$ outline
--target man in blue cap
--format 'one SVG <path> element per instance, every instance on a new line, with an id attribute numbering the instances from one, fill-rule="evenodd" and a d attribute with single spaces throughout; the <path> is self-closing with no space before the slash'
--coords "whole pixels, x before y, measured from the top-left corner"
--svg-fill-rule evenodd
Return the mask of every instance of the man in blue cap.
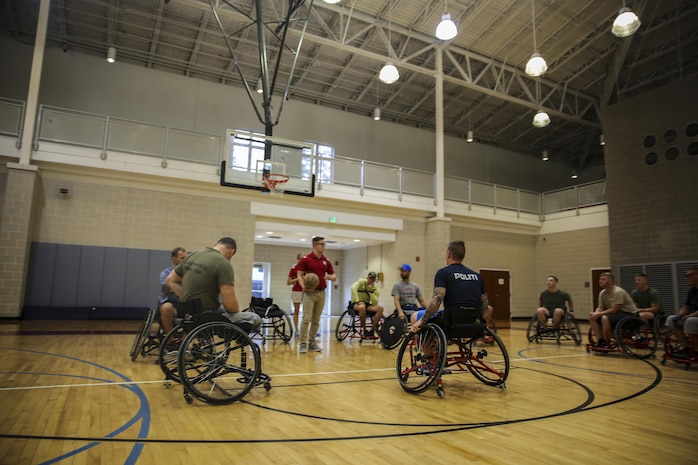
<path id="1" fill-rule="evenodd" d="M 410 281 L 410 277 L 412 268 L 409 264 L 405 263 L 399 268 L 400 272 L 401 280 L 394 285 L 391 292 L 394 300 L 396 311 L 400 319 L 405 320 L 406 311 L 409 314 L 426 307 L 426 303 L 423 297 L 421 290 L 417 284 Z"/>

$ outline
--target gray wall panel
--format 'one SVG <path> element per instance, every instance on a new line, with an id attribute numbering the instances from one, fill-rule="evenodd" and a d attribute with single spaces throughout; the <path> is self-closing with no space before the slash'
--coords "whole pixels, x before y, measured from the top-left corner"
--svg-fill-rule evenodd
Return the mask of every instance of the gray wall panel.
<path id="1" fill-rule="evenodd" d="M 81 255 L 78 282 L 77 306 L 84 307 L 91 307 L 98 306 L 101 301 L 103 271 L 105 252 L 105 247 L 83 246 Z"/>
<path id="2" fill-rule="evenodd" d="M 30 306 L 50 306 L 53 285 L 54 273 L 54 269 L 56 261 L 56 244 L 36 243 L 32 243 L 31 247 L 25 298 L 25 305 Z"/>
<path id="3" fill-rule="evenodd" d="M 148 267 L 149 254 L 147 250 L 137 249 L 129 249 L 127 252 L 127 265 L 125 277 L 125 283 L 124 306 L 129 307 L 134 307 L 141 306 L 143 302 L 148 300 L 147 295 Z"/>
<path id="4" fill-rule="evenodd" d="M 54 272 L 54 279 L 52 289 L 51 305 L 58 307 L 73 307 L 77 306 L 77 300 L 78 280 L 80 264 L 81 246 L 75 245 L 71 245 L 59 244 L 56 248 L 56 260 Z"/>
<path id="5" fill-rule="evenodd" d="M 102 293 L 101 306 L 110 307 L 120 307 L 124 306 L 124 297 L 126 281 L 127 259 L 127 249 L 123 248 L 107 248 L 105 251 L 105 257 L 102 284 Z"/>
<path id="6" fill-rule="evenodd" d="M 161 272 L 166 268 L 172 264 L 171 257 L 171 252 L 167 251 L 150 251 L 148 275 L 148 284 L 147 293 L 148 303 L 154 307 L 157 303 L 161 288 L 159 278 Z"/>

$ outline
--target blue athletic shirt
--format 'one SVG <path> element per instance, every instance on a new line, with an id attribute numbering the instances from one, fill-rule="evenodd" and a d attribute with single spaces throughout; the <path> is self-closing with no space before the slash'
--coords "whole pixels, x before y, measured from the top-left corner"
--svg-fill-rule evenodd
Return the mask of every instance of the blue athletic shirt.
<path id="1" fill-rule="evenodd" d="M 443 304 L 444 308 L 449 307 L 466 307 L 480 309 L 482 306 L 481 296 L 486 293 L 484 283 L 480 274 L 470 269 L 462 264 L 451 264 L 437 271 L 434 281 L 434 288 L 440 287 L 446 289 L 446 293 Z"/>

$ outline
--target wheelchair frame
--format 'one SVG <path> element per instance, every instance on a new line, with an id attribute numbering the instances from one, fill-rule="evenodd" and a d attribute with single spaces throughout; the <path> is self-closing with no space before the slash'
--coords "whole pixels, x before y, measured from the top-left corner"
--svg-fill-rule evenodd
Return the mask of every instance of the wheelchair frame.
<path id="1" fill-rule="evenodd" d="M 498 335 L 484 324 L 462 324 L 445 330 L 437 324 L 429 322 L 414 333 L 409 333 L 404 339 L 397 356 L 396 373 L 402 389 L 411 394 L 420 394 L 436 384 L 437 395 L 442 399 L 445 395 L 441 379 L 443 374 L 452 372 L 451 368 L 455 368 L 459 371 L 468 371 L 484 384 L 505 389 L 510 367 L 508 352 Z M 502 357 L 503 361 L 491 360 L 489 350 L 477 346 L 485 337 L 492 340 Z M 448 345 L 455 345 L 455 350 L 448 351 Z M 503 370 L 496 367 L 503 362 Z"/>
<path id="2" fill-rule="evenodd" d="M 576 345 L 580 345 L 582 341 L 582 334 L 579 325 L 569 312 L 565 312 L 564 316 L 557 329 L 546 327 L 542 329 L 536 314 L 532 316 L 527 329 L 527 338 L 529 342 L 541 343 L 545 340 L 555 341 L 559 344 L 563 341 L 573 340 Z"/>
<path id="3" fill-rule="evenodd" d="M 191 309 L 165 337 L 161 343 L 158 362 L 165 376 L 165 386 L 169 387 L 172 381 L 182 384 L 184 397 L 187 403 L 192 403 L 194 398 L 206 403 L 217 404 L 227 404 L 242 399 L 254 386 L 263 385 L 268 392 L 271 388 L 271 378 L 261 372 L 261 352 L 248 333 L 250 328 L 234 324 L 221 314 L 213 312 L 200 312 L 195 304 Z M 238 375 L 231 378 L 230 373 Z"/>
<path id="4" fill-rule="evenodd" d="M 678 342 L 673 335 L 671 331 L 668 331 L 664 338 L 664 347 L 665 351 L 660 362 L 662 365 L 666 365 L 667 360 L 684 365 L 684 369 L 689 369 L 691 365 L 698 364 L 698 354 L 695 348 L 698 341 L 698 335 L 687 335 L 691 346 L 693 349 L 687 358 L 677 356 L 676 354 L 677 346 L 679 346 Z"/>
<path id="5" fill-rule="evenodd" d="M 282 309 L 273 303 L 273 298 L 262 299 L 253 297 L 250 304 L 250 307 L 244 310 L 257 313 L 262 319 L 262 324 L 259 330 L 254 331 L 250 334 L 251 338 L 260 337 L 263 345 L 269 340 L 280 340 L 287 344 L 292 339 L 295 329 L 290 316 Z"/>
<path id="6" fill-rule="evenodd" d="M 587 353 L 593 352 L 605 355 L 612 352 L 620 352 L 625 353 L 634 357 L 643 359 L 654 357 L 658 346 L 658 337 L 656 329 L 656 315 L 651 324 L 640 318 L 633 315 L 629 315 L 619 320 L 615 327 L 611 328 L 611 337 L 608 338 L 608 346 L 603 348 L 595 347 L 596 338 L 590 328 L 588 335 L 589 341 L 585 346 Z"/>
<path id="7" fill-rule="evenodd" d="M 155 309 L 150 309 L 146 314 L 140 326 L 133 343 L 129 354 L 132 361 L 136 361 L 139 355 L 145 357 L 148 355 L 157 355 L 162 341 L 165 335 L 159 320 L 159 310 Z M 154 331 L 153 327 L 154 323 L 158 325 Z"/>
<path id="8" fill-rule="evenodd" d="M 349 302 L 346 310 L 341 315 L 337 322 L 335 330 L 335 334 L 337 341 L 341 342 L 348 338 L 350 339 L 359 339 L 359 344 L 365 340 L 378 341 L 383 327 L 384 321 L 383 317 L 376 325 L 375 333 L 373 337 L 364 336 L 361 332 L 360 314 L 354 310 L 352 302 Z M 374 313 L 367 310 L 366 315 L 366 326 L 370 325 L 373 326 Z"/>

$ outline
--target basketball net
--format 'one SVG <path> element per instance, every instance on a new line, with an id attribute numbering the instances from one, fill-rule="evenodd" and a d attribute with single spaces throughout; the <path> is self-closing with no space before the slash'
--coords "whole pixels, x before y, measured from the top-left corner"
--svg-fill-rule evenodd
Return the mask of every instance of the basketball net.
<path id="1" fill-rule="evenodd" d="M 275 196 L 283 196 L 285 188 L 285 184 L 289 181 L 289 176 L 283 174 L 273 173 L 267 173 L 269 174 L 264 174 L 263 178 L 265 186 L 269 191 L 270 195 Z"/>

